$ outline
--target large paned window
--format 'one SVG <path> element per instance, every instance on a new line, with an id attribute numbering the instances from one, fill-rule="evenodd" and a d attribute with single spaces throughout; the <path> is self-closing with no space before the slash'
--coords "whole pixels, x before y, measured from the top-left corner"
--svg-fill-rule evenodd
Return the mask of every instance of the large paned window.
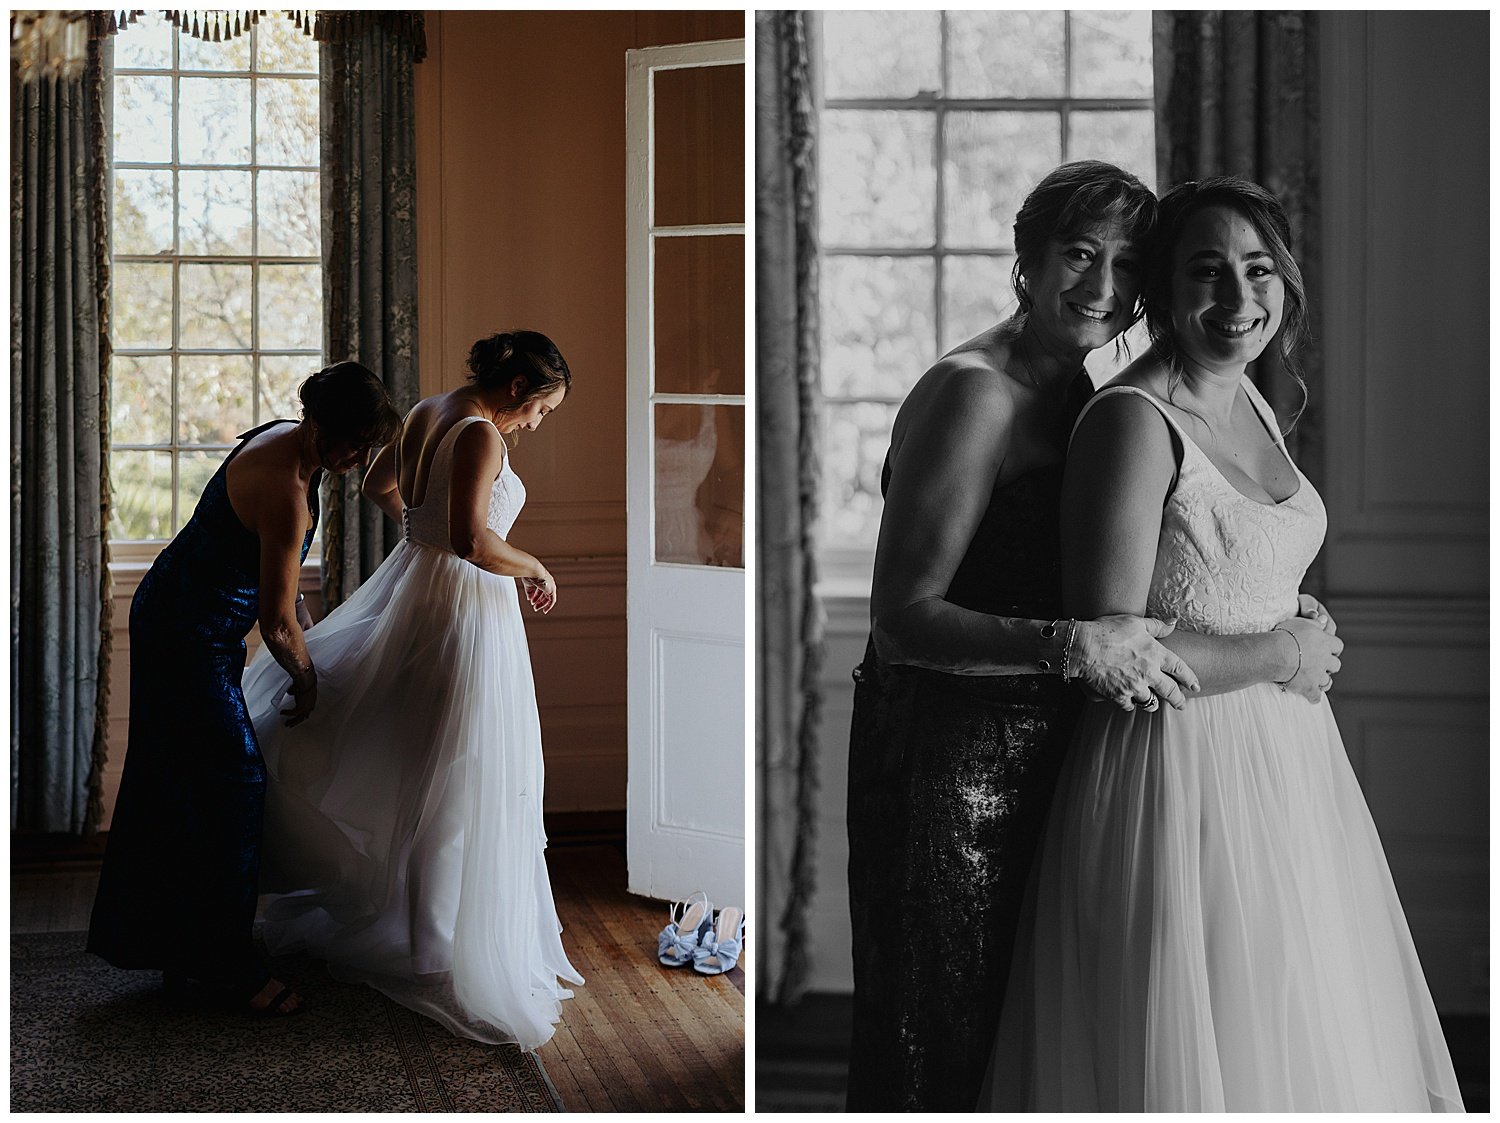
<path id="1" fill-rule="evenodd" d="M 114 38 L 112 239 L 113 243 L 111 469 L 115 504 L 109 533 L 116 542 L 155 543 L 173 536 L 189 518 L 199 495 L 238 434 L 268 419 L 297 416 L 296 387 L 322 363 L 322 299 L 320 247 L 318 46 L 278 12 L 263 17 L 248 35 L 216 44 L 181 34 L 158 13 L 150 13 Z"/>
<path id="2" fill-rule="evenodd" d="M 821 546 L 825 572 L 837 578 L 867 575 L 881 516 L 880 473 L 896 409 L 917 378 L 937 357 L 1014 310 L 1009 278 L 1014 261 L 1012 223 L 1023 198 L 1045 173 L 1066 160 L 1093 158 L 1114 162 L 1155 187 L 1149 11 L 828 11 L 821 15 L 822 96 L 819 125 L 823 444 Z"/>

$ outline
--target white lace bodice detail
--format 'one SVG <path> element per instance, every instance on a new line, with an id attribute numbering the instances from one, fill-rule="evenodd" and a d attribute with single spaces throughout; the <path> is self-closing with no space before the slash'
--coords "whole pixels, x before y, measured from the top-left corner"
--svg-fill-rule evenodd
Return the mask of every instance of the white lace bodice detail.
<path id="1" fill-rule="evenodd" d="M 448 514 L 453 450 L 459 431 L 472 422 L 490 423 L 476 416 L 462 419 L 454 424 L 442 438 L 429 469 L 426 489 L 421 505 L 403 508 L 404 535 L 407 541 L 451 552 Z M 525 502 L 526 494 L 522 480 L 512 471 L 508 455 L 504 465 L 492 486 L 486 525 L 502 538 L 507 537 Z"/>
<path id="2" fill-rule="evenodd" d="M 1299 484 L 1297 492 L 1279 504 L 1260 503 L 1237 490 L 1153 396 L 1135 387 L 1108 387 L 1090 399 L 1083 412 L 1109 393 L 1134 393 L 1152 402 L 1182 440 L 1183 458 L 1176 485 L 1166 501 L 1146 609 L 1148 616 L 1179 620 L 1179 628 L 1208 634 L 1239 634 L 1263 631 L 1296 613 L 1300 582 L 1323 542 L 1327 522 L 1324 503 L 1305 476 L 1293 465 Z M 1253 407 L 1285 453 L 1274 415 L 1249 379 L 1242 382 Z"/>

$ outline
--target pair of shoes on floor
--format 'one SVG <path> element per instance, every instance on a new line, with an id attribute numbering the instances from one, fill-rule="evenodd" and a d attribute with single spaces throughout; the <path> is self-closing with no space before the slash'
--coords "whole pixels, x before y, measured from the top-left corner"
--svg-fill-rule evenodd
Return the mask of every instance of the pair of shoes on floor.
<path id="1" fill-rule="evenodd" d="M 673 903 L 668 911 L 672 919 L 659 935 L 658 961 L 668 967 L 679 967 L 691 964 L 698 973 L 709 976 L 723 974 L 736 966 L 743 948 L 745 922 L 743 912 L 737 907 L 725 907 L 716 916 L 707 895 L 701 891 L 684 900 Z"/>

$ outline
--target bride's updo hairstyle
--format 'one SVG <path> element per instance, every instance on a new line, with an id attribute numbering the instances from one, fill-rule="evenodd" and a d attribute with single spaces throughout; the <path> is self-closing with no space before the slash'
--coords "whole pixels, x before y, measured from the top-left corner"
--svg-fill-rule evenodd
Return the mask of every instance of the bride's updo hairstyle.
<path id="1" fill-rule="evenodd" d="M 1183 367 L 1172 324 L 1171 303 L 1174 260 L 1178 240 L 1189 218 L 1210 206 L 1222 206 L 1240 213 L 1254 227 L 1273 260 L 1284 284 L 1285 296 L 1282 323 L 1275 338 L 1284 372 L 1301 387 L 1305 407 L 1307 390 L 1297 355 L 1310 337 L 1305 281 L 1291 250 L 1291 232 L 1287 214 L 1275 196 L 1261 185 L 1239 177 L 1227 176 L 1177 184 L 1162 197 L 1146 275 L 1146 325 L 1153 347 L 1170 367 L 1169 392 L 1181 378 Z"/>
<path id="2" fill-rule="evenodd" d="M 299 388 L 303 417 L 316 423 L 322 439 L 329 444 L 343 444 L 353 448 L 370 448 L 388 443 L 400 429 L 401 417 L 393 406 L 383 383 L 372 371 L 357 362 L 345 361 L 328 366 L 306 379 Z"/>
<path id="3" fill-rule="evenodd" d="M 1102 227 L 1115 226 L 1127 241 L 1138 246 L 1145 255 L 1157 218 L 1157 200 L 1150 190 L 1135 176 L 1111 164 L 1091 159 L 1066 163 L 1049 172 L 1027 196 L 1014 220 L 1015 263 L 1011 282 L 1022 313 L 1028 313 L 1034 304 L 1027 288 L 1026 276 L 1035 272 L 1054 241 L 1066 241 Z M 1140 302 L 1132 312 L 1131 325 L 1140 319 L 1144 308 Z"/>
<path id="4" fill-rule="evenodd" d="M 571 388 L 571 375 L 568 365 L 550 339 L 539 332 L 519 330 L 497 333 L 475 342 L 466 364 L 471 373 L 468 380 L 485 389 L 495 389 L 510 386 L 517 377 L 525 379 L 526 389 L 516 403 L 517 407 L 533 399 L 546 396 L 561 386 L 565 393 Z"/>

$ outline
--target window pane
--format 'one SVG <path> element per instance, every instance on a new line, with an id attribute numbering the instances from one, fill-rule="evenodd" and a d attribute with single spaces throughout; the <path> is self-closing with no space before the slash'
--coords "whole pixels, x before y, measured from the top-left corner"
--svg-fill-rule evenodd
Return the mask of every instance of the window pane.
<path id="1" fill-rule="evenodd" d="M 1052 98 L 1064 96 L 1064 12 L 1058 11 L 949 11 L 950 97 L 978 97 Z"/>
<path id="2" fill-rule="evenodd" d="M 259 326 L 260 346 L 269 349 L 297 349 L 322 350 L 322 278 L 320 265 L 264 265 L 260 269 L 259 307 Z"/>
<path id="3" fill-rule="evenodd" d="M 185 164 L 247 164 L 250 160 L 250 80 L 233 78 L 182 78 L 180 83 L 179 159 Z"/>
<path id="4" fill-rule="evenodd" d="M 1151 12 L 1147 10 L 1116 10 L 1112 11 L 1073 11 L 1071 15 L 1073 96 L 1093 98 L 1151 98 L 1153 91 L 1151 26 Z"/>
<path id="5" fill-rule="evenodd" d="M 113 37 L 114 51 L 114 66 L 117 71 L 129 69 L 169 69 L 172 64 L 172 44 L 174 29 L 157 11 L 146 11 L 124 32 Z"/>
<path id="6" fill-rule="evenodd" d="M 237 435 L 253 427 L 252 398 L 252 361 L 250 356 L 182 356 L 179 360 L 179 442 L 186 445 L 205 444 L 232 444 Z"/>
<path id="7" fill-rule="evenodd" d="M 822 13 L 822 25 L 825 98 L 904 97 L 940 92 L 940 23 L 938 11 L 826 11 Z"/>
<path id="8" fill-rule="evenodd" d="M 744 167 L 744 123 L 745 69 L 743 64 L 679 68 L 653 74 L 655 147 L 654 222 L 658 225 L 686 225 L 744 222 L 745 212 Z"/>
<path id="9" fill-rule="evenodd" d="M 173 212 L 172 175 L 170 171 L 119 170 L 115 174 L 112 239 L 114 252 L 120 254 L 147 254 L 170 253 L 173 248 L 172 216 Z"/>
<path id="10" fill-rule="evenodd" d="M 179 453 L 178 468 L 178 505 L 177 518 L 171 532 L 175 535 L 185 525 L 193 513 L 207 484 L 227 456 L 227 451 L 216 450 L 208 452 L 187 451 Z"/>
<path id="11" fill-rule="evenodd" d="M 151 163 L 165 163 L 171 161 L 172 115 L 172 79 L 167 77 L 123 75 L 115 78 L 114 146 L 113 158 L 116 163 L 146 162 Z"/>
<path id="12" fill-rule="evenodd" d="M 655 238 L 655 292 L 654 355 L 655 389 L 662 393 L 744 394 L 745 240 L 743 236 Z"/>
<path id="13" fill-rule="evenodd" d="M 945 157 L 946 196 L 945 203 L 946 241 L 950 247 L 1010 249 L 1013 245 L 1013 223 L 1024 198 L 1045 174 L 1061 163 L 1061 116 L 1056 112 L 965 111 L 946 114 Z"/>
<path id="14" fill-rule="evenodd" d="M 943 292 L 945 311 L 944 336 L 940 348 L 945 352 L 1009 316 L 1017 305 L 1011 285 L 1011 272 L 1015 256 L 1007 254 L 1002 256 L 956 255 L 944 257 L 943 266 Z"/>
<path id="15" fill-rule="evenodd" d="M 301 407 L 297 392 L 303 382 L 322 366 L 319 355 L 302 356 L 263 356 L 260 361 L 259 411 L 256 424 L 276 419 L 300 419 Z"/>
<path id="16" fill-rule="evenodd" d="M 256 69 L 260 72 L 302 72 L 317 73 L 319 69 L 318 43 L 279 12 L 274 12 L 274 18 L 261 18 L 255 28 Z"/>
<path id="17" fill-rule="evenodd" d="M 320 205 L 318 172 L 261 171 L 256 173 L 258 182 L 259 252 L 265 255 L 318 256 L 320 244 Z"/>
<path id="18" fill-rule="evenodd" d="M 111 441 L 120 444 L 166 444 L 171 438 L 171 356 L 131 356 L 115 354 L 111 360 Z"/>
<path id="19" fill-rule="evenodd" d="M 319 162 L 319 104 L 317 79 L 261 79 L 258 84 L 257 135 L 257 160 L 260 164 L 317 166 Z"/>
<path id="20" fill-rule="evenodd" d="M 169 348 L 172 344 L 172 265 L 166 264 L 116 262 L 111 281 L 112 311 L 111 338 L 115 348 Z"/>
<path id="21" fill-rule="evenodd" d="M 184 70 L 248 71 L 250 52 L 248 35 L 218 42 L 208 42 L 179 32 L 179 67 Z"/>
<path id="22" fill-rule="evenodd" d="M 824 260 L 820 282 L 821 322 L 821 373 L 823 394 L 833 396 L 859 396 L 902 397 L 936 358 L 934 260 L 930 257 L 860 257 L 830 256 Z"/>
<path id="23" fill-rule="evenodd" d="M 251 345 L 250 298 L 251 290 L 251 266 L 222 263 L 196 264 L 184 263 L 180 266 L 181 280 L 180 333 L 181 347 L 192 349 L 249 349 Z"/>
<path id="24" fill-rule="evenodd" d="M 824 247 L 927 247 L 935 241 L 934 198 L 937 183 L 934 162 L 935 114 L 925 111 L 875 111 L 831 110 L 823 113 L 819 163 L 821 238 Z"/>
<path id="25" fill-rule="evenodd" d="M 1155 188 L 1154 114 L 1149 110 L 1118 110 L 1114 111 L 1071 111 L 1069 121 L 1068 160 L 1093 159 L 1105 160 L 1133 173 L 1149 188 Z"/>
<path id="26" fill-rule="evenodd" d="M 653 470 L 655 485 L 654 529 L 656 562 L 734 567 L 743 567 L 744 477 L 744 407 L 739 405 L 711 406 L 661 403 L 654 408 Z"/>
<path id="27" fill-rule="evenodd" d="M 250 254 L 251 250 L 251 184 L 249 171 L 181 171 L 180 176 L 180 202 L 179 221 L 180 253 L 188 255 Z"/>
<path id="28" fill-rule="evenodd" d="M 875 548 L 883 502 L 880 489 L 881 472 L 890 441 L 891 428 L 898 406 L 878 403 L 832 403 L 825 406 L 822 448 L 822 487 L 819 534 L 823 548 Z"/>
<path id="29" fill-rule="evenodd" d="M 167 452 L 114 451 L 111 455 L 111 512 L 110 537 L 114 539 L 137 540 L 163 539 L 170 536 L 172 499 L 171 454 Z"/>

